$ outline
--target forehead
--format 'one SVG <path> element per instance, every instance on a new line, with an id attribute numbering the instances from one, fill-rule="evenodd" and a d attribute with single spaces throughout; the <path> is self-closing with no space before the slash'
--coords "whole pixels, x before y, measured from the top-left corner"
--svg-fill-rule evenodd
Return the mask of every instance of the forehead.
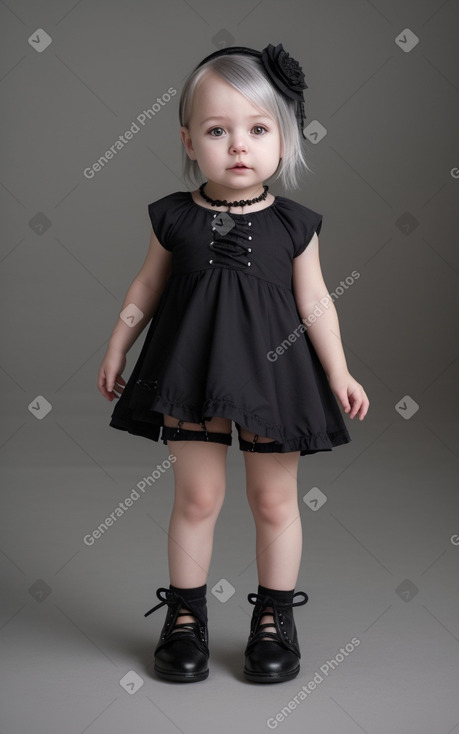
<path id="1" fill-rule="evenodd" d="M 262 110 L 226 81 L 211 71 L 207 71 L 199 81 L 196 86 L 193 97 L 192 108 L 192 117 L 196 120 L 213 114 L 218 115 L 234 115 L 236 111 L 239 114 L 250 116 L 256 114 L 262 114 L 266 117 L 272 117 L 264 110 Z"/>

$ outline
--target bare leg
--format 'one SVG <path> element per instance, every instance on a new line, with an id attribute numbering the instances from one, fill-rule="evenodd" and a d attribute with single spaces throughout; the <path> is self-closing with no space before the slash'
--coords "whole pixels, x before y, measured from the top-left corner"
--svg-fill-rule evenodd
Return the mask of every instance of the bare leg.
<path id="1" fill-rule="evenodd" d="M 173 464 L 175 483 L 175 498 L 169 526 L 168 543 L 168 551 L 170 582 L 173 586 L 184 588 L 198 587 L 206 583 L 212 554 L 215 524 L 224 500 L 226 480 L 226 458 L 228 446 L 211 442 L 189 441 L 168 441 L 168 449 L 178 458 Z M 231 421 L 216 417 L 206 422 L 208 431 L 231 433 Z M 199 423 L 184 422 L 181 428 L 191 430 L 203 430 Z M 178 422 L 176 418 L 164 415 L 164 425 L 177 426 Z M 196 621 L 192 615 L 180 617 L 180 623 Z"/>
<path id="2" fill-rule="evenodd" d="M 281 590 L 292 590 L 297 583 L 302 551 L 302 528 L 298 505 L 297 473 L 300 451 L 283 454 L 265 454 L 244 452 L 246 470 L 248 502 L 253 514 L 256 527 L 256 553 L 259 584 L 266 587 Z M 273 620 L 270 613 L 261 619 L 262 624 Z M 276 631 L 273 626 L 266 631 Z M 270 606 L 266 611 L 273 612 Z"/>

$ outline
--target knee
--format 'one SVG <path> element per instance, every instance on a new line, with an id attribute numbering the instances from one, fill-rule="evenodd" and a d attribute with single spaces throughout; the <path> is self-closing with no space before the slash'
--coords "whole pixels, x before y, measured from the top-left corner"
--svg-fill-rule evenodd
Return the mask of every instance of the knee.
<path id="1" fill-rule="evenodd" d="M 223 501 L 223 488 L 210 485 L 201 485 L 198 487 L 188 487 L 178 492 L 175 503 L 176 507 L 189 521 L 202 521 L 218 514 Z"/>
<path id="2" fill-rule="evenodd" d="M 248 498 L 249 504 L 255 519 L 269 524 L 275 526 L 284 526 L 291 518 L 297 506 L 297 501 L 292 501 L 291 495 L 277 488 L 271 490 L 268 486 L 248 493 Z"/>

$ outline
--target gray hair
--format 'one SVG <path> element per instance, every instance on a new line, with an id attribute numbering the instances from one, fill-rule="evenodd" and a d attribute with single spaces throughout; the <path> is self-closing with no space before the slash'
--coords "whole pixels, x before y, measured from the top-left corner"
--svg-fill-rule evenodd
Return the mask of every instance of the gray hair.
<path id="1" fill-rule="evenodd" d="M 256 57 L 238 54 L 229 54 L 211 60 L 193 71 L 186 80 L 182 92 L 179 105 L 180 126 L 189 127 L 193 97 L 198 83 L 207 72 L 212 71 L 246 97 L 251 102 L 268 113 L 278 124 L 284 154 L 277 169 L 270 178 L 273 182 L 280 178 L 284 188 L 298 188 L 298 180 L 303 171 L 311 171 L 306 160 L 301 136 L 295 114 L 295 101 L 284 97 L 263 74 L 261 61 Z M 182 165 L 184 180 L 191 186 L 202 183 L 203 179 L 197 161 L 190 159 L 183 145 L 182 150 Z"/>

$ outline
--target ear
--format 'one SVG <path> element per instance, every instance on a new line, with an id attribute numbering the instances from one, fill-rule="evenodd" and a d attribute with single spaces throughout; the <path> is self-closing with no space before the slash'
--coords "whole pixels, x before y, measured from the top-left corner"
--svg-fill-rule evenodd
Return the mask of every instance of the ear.
<path id="1" fill-rule="evenodd" d="M 196 160 L 196 156 L 195 152 L 193 148 L 191 136 L 188 127 L 182 126 L 180 129 L 180 133 L 183 144 L 184 144 L 187 155 L 193 160 Z"/>

